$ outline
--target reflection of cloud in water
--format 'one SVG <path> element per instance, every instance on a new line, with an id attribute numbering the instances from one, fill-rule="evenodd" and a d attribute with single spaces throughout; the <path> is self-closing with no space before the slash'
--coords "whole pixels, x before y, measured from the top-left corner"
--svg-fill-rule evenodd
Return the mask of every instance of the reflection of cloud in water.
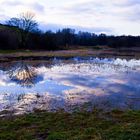
<path id="1" fill-rule="evenodd" d="M 67 105 L 72 104 L 79 104 L 91 101 L 93 105 L 102 107 L 107 108 L 127 108 L 130 106 L 136 109 L 140 109 L 140 100 L 139 102 L 140 97 L 139 92 L 140 94 L 140 60 L 130 60 L 130 61 L 118 59 L 101 59 L 96 58 L 96 59 L 91 58 L 88 60 L 79 60 L 76 58 L 73 63 L 66 64 L 62 62 L 51 67 L 47 67 L 43 66 L 36 69 L 37 75 L 40 75 L 42 77 L 34 86 L 30 88 L 21 86 L 12 81 L 1 71 L 0 76 L 1 74 L 0 85 L 0 93 L 8 93 L 9 97 L 13 95 L 17 98 L 18 94 L 26 94 L 24 100 L 28 100 L 25 103 L 32 106 L 34 100 L 36 108 L 38 104 L 40 104 L 38 107 L 44 106 L 45 110 L 49 106 L 53 108 L 53 104 L 57 106 Z M 22 107 L 25 105 L 22 100 L 20 103 L 15 103 L 14 107 L 15 106 L 21 107 L 22 102 Z M 30 97 L 33 96 L 29 102 L 28 97 L 30 92 Z M 54 100 L 50 103 L 50 97 Z M 38 98 L 35 97 L 36 94 L 39 94 Z M 0 98 L 0 102 L 3 100 Z M 13 99 L 15 97 L 10 97 Z M 52 104 L 50 106 L 47 104 Z"/>
<path id="2" fill-rule="evenodd" d="M 56 83 L 56 82 L 48 80 L 47 80 L 40 82 L 35 85 L 35 86 L 30 88 L 26 87 L 23 87 L 19 85 L 15 84 L 11 85 L 13 84 L 9 84 L 8 86 L 1 86 L 0 89 L 0 93 L 6 93 L 14 95 L 12 96 L 16 95 L 30 93 L 34 93 L 45 94 L 43 93 L 48 92 L 54 95 L 61 95 L 64 90 L 68 90 L 72 88 L 72 87 Z"/>

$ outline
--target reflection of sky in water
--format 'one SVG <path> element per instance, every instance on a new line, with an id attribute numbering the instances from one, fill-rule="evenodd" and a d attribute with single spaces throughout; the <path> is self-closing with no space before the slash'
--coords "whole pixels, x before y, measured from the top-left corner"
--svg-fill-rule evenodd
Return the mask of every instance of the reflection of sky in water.
<path id="1" fill-rule="evenodd" d="M 34 86 L 29 88 L 30 87 L 23 87 L 17 84 L 10 85 L 6 86 L 0 86 L 0 93 L 5 93 L 14 94 L 19 95 L 17 94 L 33 93 L 37 93 L 42 94 L 46 92 L 49 92 L 53 94 L 57 94 L 56 95 L 61 93 L 65 90 L 68 90 L 72 88 L 72 87 L 56 83 L 56 82 L 48 80 L 44 81 L 43 81 L 36 84 Z"/>
<path id="2" fill-rule="evenodd" d="M 76 102 L 78 102 L 80 97 L 78 97 L 78 93 L 85 93 L 80 95 L 85 101 L 89 101 L 85 98 L 87 98 L 96 102 L 97 96 L 100 102 L 103 98 L 109 101 L 112 105 L 121 106 L 125 106 L 124 104 L 131 98 L 136 98 L 137 101 L 133 100 L 133 104 L 136 103 L 136 108 L 140 108 L 140 60 L 132 60 L 126 61 L 128 60 L 114 59 L 106 59 L 90 58 L 87 60 L 82 60 L 78 58 L 73 59 L 74 63 L 66 63 L 60 62 L 51 67 L 46 67 L 44 66 L 37 68 L 38 75 L 43 78 L 37 80 L 39 81 L 35 83 L 35 85 L 29 88 L 27 87 L 22 87 L 21 85 L 17 84 L 9 79 L 7 75 L 2 71 L 0 71 L 0 91 L 1 95 L 8 92 L 7 96 L 14 99 L 14 95 L 17 96 L 20 94 L 24 94 L 31 93 L 44 95 L 46 92 L 55 97 L 59 96 L 63 98 L 65 95 L 69 96 L 69 93 L 65 94 L 66 91 L 73 94 L 76 99 Z"/>

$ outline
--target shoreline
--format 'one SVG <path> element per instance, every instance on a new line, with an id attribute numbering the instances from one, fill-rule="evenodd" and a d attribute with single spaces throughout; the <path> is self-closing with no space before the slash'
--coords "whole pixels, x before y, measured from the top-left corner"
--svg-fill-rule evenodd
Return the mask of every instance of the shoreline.
<path id="1" fill-rule="evenodd" d="M 20 52 L 2 53 L 0 51 L 0 62 L 8 62 L 22 60 L 30 60 L 34 61 L 39 60 L 49 60 L 54 58 L 63 59 L 69 59 L 75 57 L 90 57 L 107 58 L 115 58 L 130 59 L 140 59 L 140 52 L 132 51 L 127 52 L 123 51 L 113 50 L 102 50 L 84 49 L 80 49 L 76 50 L 68 50 L 50 51 L 32 51 Z"/>

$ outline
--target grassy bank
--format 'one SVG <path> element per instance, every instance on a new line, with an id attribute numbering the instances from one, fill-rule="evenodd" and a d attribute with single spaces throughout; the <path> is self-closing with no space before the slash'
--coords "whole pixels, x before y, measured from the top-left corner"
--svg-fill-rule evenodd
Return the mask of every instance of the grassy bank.
<path id="1" fill-rule="evenodd" d="M 65 50 L 49 51 L 37 50 L 39 51 L 29 50 L 0 50 L 0 60 L 1 62 L 6 61 L 12 61 L 21 59 L 26 60 L 30 60 L 28 59 L 35 60 L 46 59 L 55 57 L 66 58 L 81 56 L 82 57 L 88 56 L 97 57 L 104 57 L 111 58 L 109 57 L 118 58 L 124 58 L 128 59 L 133 58 L 139 59 L 140 57 L 140 51 L 132 50 L 127 51 L 129 50 L 120 51 L 115 49 L 107 48 L 109 47 L 104 47 L 97 49 L 93 49 L 86 47 L 88 48 L 84 47 L 86 48 L 81 48 Z"/>
<path id="2" fill-rule="evenodd" d="M 140 136 L 140 111 L 129 111 L 125 112 L 119 111 L 114 111 L 106 113 L 104 113 L 101 111 L 96 111 L 96 110 L 90 113 L 88 112 L 79 112 L 71 114 L 61 111 L 55 113 L 41 112 L 26 115 L 14 118 L 5 118 L 0 120 L 0 140 L 139 140 Z"/>

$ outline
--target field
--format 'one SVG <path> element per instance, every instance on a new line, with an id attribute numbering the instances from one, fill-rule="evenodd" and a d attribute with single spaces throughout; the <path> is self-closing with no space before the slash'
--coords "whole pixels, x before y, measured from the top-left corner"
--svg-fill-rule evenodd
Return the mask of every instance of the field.
<path id="1" fill-rule="evenodd" d="M 91 112 L 76 112 L 71 114 L 66 112 L 60 111 L 54 113 L 40 112 L 37 109 L 35 113 L 17 117 L 11 117 L 3 119 L 0 120 L 0 139 L 3 140 L 139 140 L 140 136 L 140 111 L 130 111 L 124 112 L 117 110 L 115 110 L 111 112 L 103 112 L 100 110 L 95 109 Z"/>

